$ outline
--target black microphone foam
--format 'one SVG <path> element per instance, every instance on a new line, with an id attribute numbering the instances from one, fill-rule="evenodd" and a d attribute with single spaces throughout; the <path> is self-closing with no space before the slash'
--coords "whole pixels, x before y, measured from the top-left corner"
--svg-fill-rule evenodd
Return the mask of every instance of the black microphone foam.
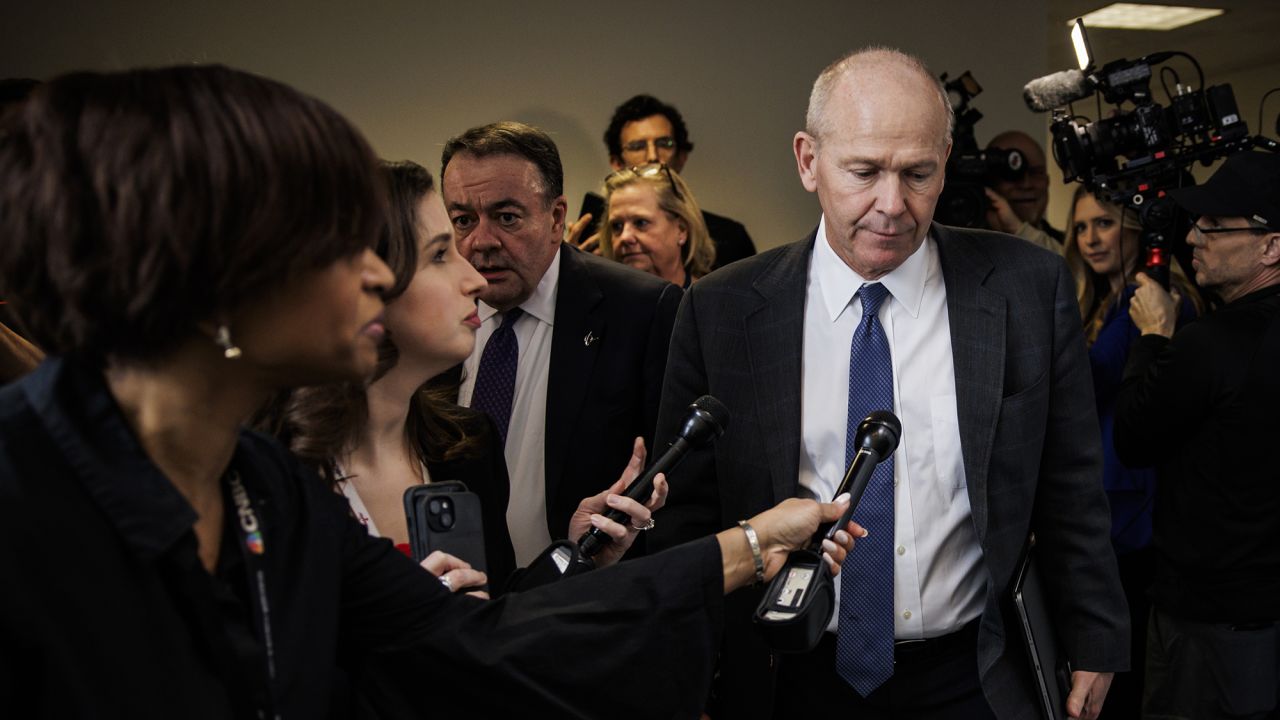
<path id="1" fill-rule="evenodd" d="M 1065 70 L 1032 80 L 1024 86 L 1023 97 L 1028 107 L 1035 112 L 1046 112 L 1092 95 L 1096 88 L 1095 83 L 1080 70 Z"/>
<path id="2" fill-rule="evenodd" d="M 679 437 L 690 443 L 692 447 L 697 447 L 723 434 L 729 423 L 730 414 L 727 408 L 713 396 L 703 395 L 692 403 L 678 433 Z"/>
<path id="3" fill-rule="evenodd" d="M 836 492 L 837 496 L 846 492 L 850 493 L 850 504 L 840 519 L 831 525 L 819 528 L 817 538 L 831 538 L 839 530 L 846 526 L 853 514 L 876 466 L 894 453 L 899 445 L 901 434 L 901 422 L 894 413 L 886 410 L 876 410 L 868 414 L 856 427 L 854 440 L 857 451 L 841 483 Z M 814 543 L 813 549 L 820 550 L 820 539 Z"/>
<path id="4" fill-rule="evenodd" d="M 703 395 L 690 405 L 677 437 L 670 447 L 639 476 L 634 480 L 623 495 L 644 505 L 652 492 L 653 481 L 659 473 L 669 474 L 691 449 L 698 447 L 723 434 L 729 423 L 730 413 L 722 403 L 710 395 Z M 590 557 L 610 538 L 597 528 L 593 528 L 578 541 L 583 554 Z M 630 521 L 629 516 L 620 510 L 610 509 L 604 516 L 617 522 L 626 523 Z"/>
<path id="5" fill-rule="evenodd" d="M 901 432 L 901 422 L 894 413 L 884 410 L 877 410 L 872 412 L 861 421 L 855 432 L 855 445 L 859 448 L 865 448 L 875 451 L 881 460 L 895 452 L 900 440 Z"/>

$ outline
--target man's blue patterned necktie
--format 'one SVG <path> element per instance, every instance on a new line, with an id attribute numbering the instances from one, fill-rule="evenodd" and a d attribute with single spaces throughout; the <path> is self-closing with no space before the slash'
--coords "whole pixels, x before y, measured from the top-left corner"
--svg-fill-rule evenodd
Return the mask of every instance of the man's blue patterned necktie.
<path id="1" fill-rule="evenodd" d="M 893 675 L 894 609 L 893 559 L 894 521 L 894 463 L 891 455 L 877 466 L 853 516 L 854 520 L 868 530 L 868 537 L 858 540 L 856 548 L 846 558 L 840 575 L 841 591 L 837 639 L 836 670 L 864 698 Z M 850 351 L 848 412 L 846 438 L 846 468 L 856 454 L 855 431 L 860 423 L 872 410 L 894 410 L 893 373 L 888 340 L 878 317 L 880 306 L 889 293 L 881 283 L 864 284 L 858 292 L 862 305 L 862 317 L 853 337 Z"/>

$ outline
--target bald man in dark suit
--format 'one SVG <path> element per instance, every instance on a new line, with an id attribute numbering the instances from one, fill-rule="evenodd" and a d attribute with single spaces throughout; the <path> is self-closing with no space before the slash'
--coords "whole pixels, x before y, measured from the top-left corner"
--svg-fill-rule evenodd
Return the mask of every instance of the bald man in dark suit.
<path id="1" fill-rule="evenodd" d="M 1009 235 L 944 227 L 931 222 L 950 145 L 949 105 L 937 81 L 918 59 L 896 51 L 877 49 L 852 53 L 829 67 L 814 84 L 806 131 L 796 134 L 795 151 L 802 183 L 817 195 L 823 212 L 818 229 L 803 239 L 707 275 L 685 295 L 671 343 L 658 430 L 659 448 L 673 437 L 688 398 L 713 393 L 735 416 L 715 448 L 692 456 L 673 479 L 671 495 L 649 540 L 655 548 L 723 528 L 785 497 L 832 494 L 847 462 L 847 433 L 864 413 L 853 410 L 877 378 L 889 389 L 882 404 L 902 418 L 903 438 L 882 481 L 873 479 L 854 519 L 869 530 L 844 563 L 838 612 L 818 649 L 807 655 L 774 655 L 749 625 L 760 591 L 731 596 L 712 718 L 820 717 L 835 712 L 861 718 L 1039 718 L 1041 708 L 1006 597 L 1030 532 L 1037 535 L 1057 632 L 1074 669 L 1067 709 L 1081 717 L 1097 717 L 1114 672 L 1128 669 L 1128 619 L 1112 551 L 1090 374 L 1070 275 L 1061 259 Z M 879 364 L 858 353 L 864 330 L 887 350 Z M 864 581 L 852 562 L 878 558 L 890 571 Z M 873 491 L 890 500 L 881 516 L 863 515 Z"/>

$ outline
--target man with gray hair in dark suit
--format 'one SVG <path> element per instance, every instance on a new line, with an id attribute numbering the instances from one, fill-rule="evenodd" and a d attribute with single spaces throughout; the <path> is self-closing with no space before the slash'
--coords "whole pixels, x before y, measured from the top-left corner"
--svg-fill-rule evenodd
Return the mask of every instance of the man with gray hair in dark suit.
<path id="1" fill-rule="evenodd" d="M 682 302 L 671 344 L 658 430 L 659 446 L 673 438 L 688 399 L 712 393 L 735 414 L 733 424 L 712 450 L 692 455 L 677 475 L 651 541 L 660 547 L 723 528 L 788 496 L 832 497 L 852 454 L 853 430 L 869 410 L 890 409 L 900 417 L 904 434 L 895 453 L 877 468 L 854 516 L 869 533 L 849 555 L 838 583 L 838 609 L 816 651 L 800 655 L 773 655 L 748 625 L 761 591 L 741 591 L 727 601 L 720 681 L 708 710 L 713 717 L 821 717 L 834 712 L 858 718 L 1036 718 L 1042 712 L 1015 618 L 1005 602 L 1030 532 L 1035 533 L 1054 626 L 1073 670 L 1065 710 L 1074 717 L 1097 717 L 1114 672 L 1128 669 L 1128 616 L 1112 551 L 1090 374 L 1071 277 L 1059 257 L 1006 234 L 949 228 L 932 222 L 950 147 L 951 109 L 941 86 L 920 60 L 895 50 L 874 48 L 852 53 L 828 67 L 814 84 L 804 131 L 795 135 L 794 150 L 802 184 L 817 195 L 822 212 L 817 229 L 805 239 L 736 263 L 699 281 Z"/>

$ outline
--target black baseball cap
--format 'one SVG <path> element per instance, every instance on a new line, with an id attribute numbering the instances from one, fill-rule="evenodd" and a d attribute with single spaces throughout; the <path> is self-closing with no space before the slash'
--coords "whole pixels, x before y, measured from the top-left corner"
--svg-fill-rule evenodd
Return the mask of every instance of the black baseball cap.
<path id="1" fill-rule="evenodd" d="M 1256 151 L 1250 151 L 1230 155 L 1214 174 L 1202 185 L 1171 190 L 1169 194 L 1176 203 L 1194 215 L 1226 218 L 1241 217 L 1260 223 L 1272 230 L 1280 230 L 1280 154 Z"/>

